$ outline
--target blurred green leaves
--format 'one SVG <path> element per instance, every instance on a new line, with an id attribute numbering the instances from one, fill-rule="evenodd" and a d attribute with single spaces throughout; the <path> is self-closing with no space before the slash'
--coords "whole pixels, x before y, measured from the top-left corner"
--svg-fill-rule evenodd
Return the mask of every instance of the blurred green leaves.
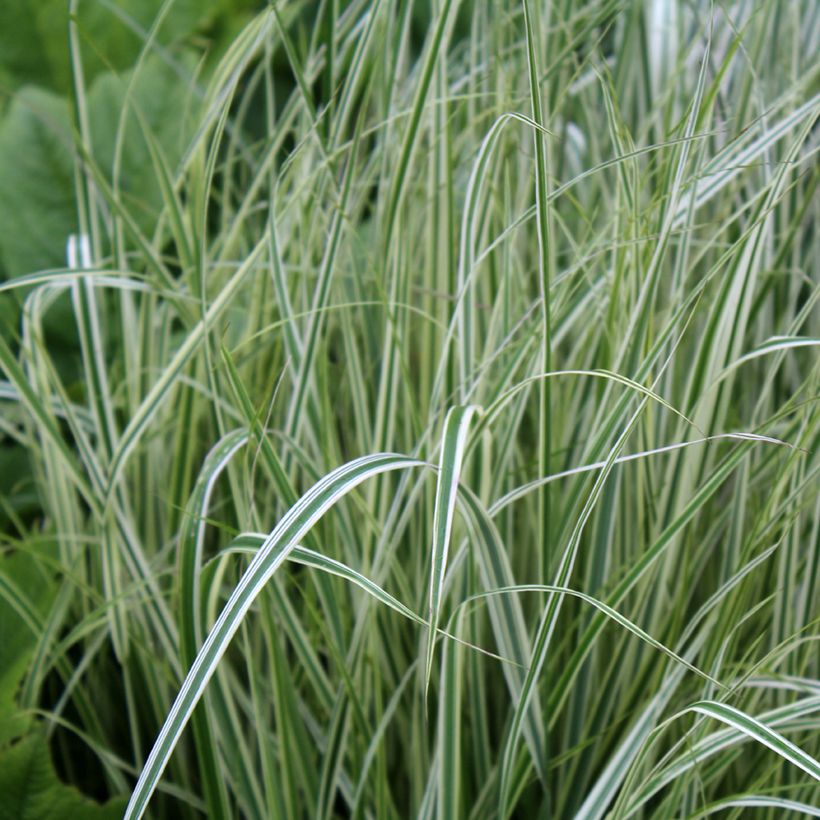
<path id="1" fill-rule="evenodd" d="M 0 820 L 67 820 L 77 818 L 88 820 L 112 820 L 121 816 L 124 800 L 112 800 L 102 806 L 85 797 L 77 790 L 62 783 L 57 777 L 51 761 L 48 745 L 44 737 L 32 735 L 0 753 L 0 792 L 3 796 L 0 806 Z"/>
<path id="2" fill-rule="evenodd" d="M 0 127 L 0 186 L 5 194 L 0 200 L 0 220 L 4 226 L 0 239 L 0 257 L 7 276 L 15 276 L 43 268 L 64 265 L 66 238 L 76 227 L 68 105 L 66 101 L 52 92 L 29 86 L 15 96 Z"/>
<path id="3" fill-rule="evenodd" d="M 58 587 L 54 574 L 49 568 L 56 557 L 56 544 L 46 539 L 29 551 L 14 551 L 0 559 L 0 820 L 61 820 L 65 818 L 87 818 L 91 820 L 104 820 L 121 816 L 124 800 L 113 800 L 101 806 L 60 781 L 52 763 L 48 742 L 29 710 L 23 710 L 18 702 L 18 692 L 23 682 L 38 640 L 39 620 L 45 617 L 54 603 Z"/>
<path id="4" fill-rule="evenodd" d="M 163 0 L 80 0 L 77 21 L 92 139 L 92 160 L 104 177 L 110 181 L 121 112 L 128 105 L 119 188 L 124 202 L 142 230 L 150 231 L 162 201 L 155 173 L 150 172 L 150 157 L 141 127 L 149 128 L 172 171 L 190 132 L 184 126 L 196 118 L 194 67 L 200 61 L 199 76 L 224 49 L 260 2 L 256 0 L 174 0 L 148 46 L 148 55 L 137 71 L 132 70 L 148 39 L 150 29 L 163 5 Z M 0 3 L 0 190 L 4 191 L 0 203 L 0 279 L 64 265 L 67 236 L 78 231 L 73 177 L 75 124 L 72 108 L 74 93 L 69 50 L 69 3 L 65 0 L 46 0 L 36 5 L 20 0 Z"/>
<path id="5" fill-rule="evenodd" d="M 16 94 L 0 126 L 0 187 L 6 193 L 0 202 L 0 219 L 6 228 L 0 237 L 0 257 L 7 276 L 12 277 L 42 269 L 64 265 L 67 236 L 78 231 L 74 186 L 74 150 L 73 129 L 67 101 L 53 92 L 28 86 Z M 93 162 L 106 178 L 111 178 L 121 113 L 127 101 L 130 109 L 125 121 L 124 150 L 118 181 L 123 201 L 143 230 L 151 230 L 162 202 L 155 174 L 146 171 L 151 160 L 141 127 L 149 128 L 171 168 L 178 161 L 186 135 L 184 112 L 194 106 L 190 90 L 174 69 L 155 57 L 149 57 L 132 80 L 132 71 L 119 76 L 111 72 L 101 73 L 93 83 L 87 97 L 92 136 Z"/>
<path id="6" fill-rule="evenodd" d="M 0 71 L 13 88 L 31 83 L 66 95 L 71 89 L 68 40 L 69 8 L 68 0 L 45 0 L 34 4 L 21 0 L 0 3 Z M 106 70 L 122 71 L 133 65 L 142 48 L 150 28 L 164 4 L 163 0 L 80 0 L 77 14 L 87 82 Z M 157 47 L 169 47 L 183 43 L 195 35 L 218 33 L 219 25 L 234 7 L 250 5 L 229 0 L 175 0 L 158 30 Z"/>
<path id="7" fill-rule="evenodd" d="M 45 568 L 45 562 L 55 552 L 53 545 L 37 548 L 37 557 L 45 560 L 32 560 L 32 554 L 16 551 L 0 558 L 0 748 L 21 735 L 31 723 L 30 719 L 19 711 L 16 701 L 17 692 L 22 682 L 37 641 L 36 624 L 31 622 L 45 614 L 53 602 L 57 586 Z M 4 788 L 0 787 L 0 794 L 5 794 Z M 5 768 L 0 761 L 0 770 Z"/>

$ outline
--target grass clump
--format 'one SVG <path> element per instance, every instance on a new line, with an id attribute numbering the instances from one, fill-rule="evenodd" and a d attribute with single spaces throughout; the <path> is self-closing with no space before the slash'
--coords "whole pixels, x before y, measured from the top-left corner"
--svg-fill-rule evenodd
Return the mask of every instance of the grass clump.
<path id="1" fill-rule="evenodd" d="M 604 0 L 554 4 L 300 0 L 259 9 L 239 2 L 202 18 L 182 3 L 165 2 L 148 21 L 110 3 L 75 3 L 66 22 L 70 88 L 34 89 L 12 79 L 0 127 L 0 177 L 9 193 L 2 253 L 3 558 L 0 562 L 0 764 L 24 769 L 23 751 L 48 772 L 42 788 L 63 801 L 115 798 L 97 811 L 136 817 L 603 817 L 804 816 L 820 803 L 818 625 L 820 563 L 817 227 L 818 14 L 811 3 L 677 3 Z M 132 62 L 106 60 L 101 14 L 131 33 Z"/>

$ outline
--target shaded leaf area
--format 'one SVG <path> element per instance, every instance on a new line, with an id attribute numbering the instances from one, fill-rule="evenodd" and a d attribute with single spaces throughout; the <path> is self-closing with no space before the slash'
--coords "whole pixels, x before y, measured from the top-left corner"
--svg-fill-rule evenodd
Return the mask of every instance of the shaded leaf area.
<path id="1" fill-rule="evenodd" d="M 19 711 L 17 697 L 38 640 L 38 620 L 44 617 L 53 603 L 57 589 L 57 582 L 47 568 L 49 559 L 53 562 L 56 556 L 56 545 L 52 543 L 33 552 L 14 551 L 0 556 L 0 678 L 0 746 L 4 746 L 24 733 L 32 722 L 31 716 Z"/>
<path id="2" fill-rule="evenodd" d="M 0 185 L 5 193 L 0 202 L 0 217 L 5 227 L 0 238 L 0 258 L 7 276 L 13 277 L 32 271 L 65 266 L 68 236 L 79 231 L 74 171 L 76 157 L 73 122 L 66 99 L 39 88 L 26 88 L 14 97 L 0 125 L 0 151 L 5 159 L 0 164 Z M 118 138 L 125 146 L 117 179 L 124 207 L 131 211 L 138 226 L 147 233 L 155 223 L 162 200 L 156 174 L 147 171 L 152 163 L 142 129 L 147 127 L 171 168 L 177 163 L 190 130 L 196 103 L 173 69 L 155 57 L 148 59 L 132 83 L 132 73 L 102 73 L 90 87 L 87 98 L 94 164 L 111 181 Z M 124 132 L 119 138 L 121 114 L 125 105 L 136 111 L 127 117 Z"/>
<path id="3" fill-rule="evenodd" d="M 11 820 L 26 818 L 33 820 L 91 818 L 121 818 L 125 803 L 121 798 L 102 805 L 86 797 L 75 787 L 62 782 L 52 761 L 51 745 L 31 708 L 23 708 L 19 698 L 41 636 L 38 632 L 55 603 L 59 585 L 54 573 L 57 557 L 56 541 L 44 539 L 32 549 L 12 550 L 0 556 L 0 818 Z"/>
<path id="4" fill-rule="evenodd" d="M 61 782 L 55 774 L 46 739 L 37 733 L 1 750 L 0 751 L 0 819 L 5 820 L 77 820 L 82 817 L 91 820 L 113 820 L 122 816 L 124 801 L 120 799 L 110 801 L 103 805 L 94 802 L 85 797 L 76 789 Z"/>
<path id="5" fill-rule="evenodd" d="M 70 56 L 67 35 L 69 20 L 69 3 L 64 0 L 47 0 L 31 4 L 23 0 L 10 0 L 0 4 L 0 67 L 6 92 L 29 82 L 65 95 L 71 88 Z M 108 70 L 121 71 L 130 67 L 142 50 L 146 37 L 163 5 L 163 0 L 119 0 L 115 3 L 102 0 L 83 0 L 78 4 L 81 38 L 90 45 L 85 54 L 85 69 L 88 80 Z M 241 0 L 175 0 L 158 32 L 156 47 L 165 48 L 186 41 L 195 33 L 226 37 L 240 22 L 243 13 L 257 4 Z"/>

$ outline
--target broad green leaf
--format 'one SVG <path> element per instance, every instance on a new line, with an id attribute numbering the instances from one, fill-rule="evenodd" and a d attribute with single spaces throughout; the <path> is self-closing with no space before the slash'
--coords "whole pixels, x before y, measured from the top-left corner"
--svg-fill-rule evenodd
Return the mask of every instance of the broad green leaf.
<path id="1" fill-rule="evenodd" d="M 56 588 L 49 570 L 49 561 L 56 553 L 55 545 L 45 542 L 33 549 L 22 549 L 0 557 L 0 747 L 20 735 L 31 722 L 30 715 L 22 713 L 17 701 L 18 691 L 25 677 L 37 643 L 37 631 L 56 594 Z"/>
<path id="2" fill-rule="evenodd" d="M 69 22 L 69 3 L 62 0 L 44 0 L 34 5 L 12 1 L 0 5 L 0 66 L 7 72 L 12 88 L 32 82 L 64 94 L 70 90 L 69 48 L 66 33 Z M 120 0 L 115 4 L 99 0 L 86 0 L 78 4 L 79 26 L 84 38 L 86 76 L 89 80 L 102 71 L 112 68 L 121 72 L 132 65 L 143 48 L 147 32 L 166 0 Z M 195 28 L 213 24 L 217 15 L 231 0 L 201 4 L 193 0 L 174 0 L 159 33 L 159 46 L 163 47 L 179 41 L 191 34 Z"/>
<path id="3" fill-rule="evenodd" d="M 125 208 L 135 216 L 138 226 L 147 234 L 154 228 L 163 200 L 158 172 L 152 167 L 151 146 L 143 131 L 149 131 L 154 150 L 160 153 L 165 164 L 174 173 L 193 135 L 199 104 L 190 75 L 192 67 L 190 55 L 184 53 L 174 66 L 168 66 L 156 57 L 149 57 L 137 69 L 117 76 L 110 72 L 100 74 L 89 88 L 87 99 L 95 164 L 110 179 L 114 165 L 115 140 L 111 138 L 118 132 L 122 109 L 126 104 L 130 110 L 121 139 L 123 144 L 123 153 L 118 179 L 118 190 Z"/>
<path id="4" fill-rule="evenodd" d="M 0 124 L 0 151 L 4 157 L 17 157 L 15 162 L 0 161 L 0 184 L 6 194 L 0 200 L 0 217 L 7 228 L 0 236 L 0 259 L 8 276 L 15 277 L 64 264 L 67 238 L 79 230 L 73 168 L 74 136 L 67 102 L 53 93 L 29 87 L 15 96 Z M 150 148 L 141 129 L 150 129 L 155 149 L 162 152 L 166 164 L 172 168 L 179 162 L 192 131 L 189 117 L 197 108 L 184 72 L 189 60 L 176 69 L 164 65 L 158 58 L 150 58 L 142 65 L 130 91 L 129 105 L 139 110 L 139 121 L 133 110 L 126 122 L 123 162 L 118 182 L 122 200 L 143 232 L 154 228 L 163 202 L 159 180 L 151 168 Z M 86 102 L 91 123 L 93 160 L 102 174 L 110 179 L 113 164 L 115 137 L 131 74 L 117 76 L 110 72 L 101 74 L 89 89 Z"/>
<path id="5" fill-rule="evenodd" d="M 73 184 L 72 136 L 69 124 L 69 110 L 67 102 L 51 92 L 28 87 L 15 96 L 0 123 L 0 167 L 0 188 L 4 193 L 0 200 L 0 220 L 5 228 L 0 234 L 0 261 L 7 276 L 14 277 L 47 268 L 59 267 L 65 264 L 65 250 L 68 236 L 78 230 Z"/>
<path id="6" fill-rule="evenodd" d="M 126 800 L 119 798 L 101 805 L 84 796 L 76 789 L 63 784 L 58 778 L 53 768 L 48 743 L 42 735 L 33 734 L 0 752 L 0 820 L 76 820 L 81 817 L 90 820 L 114 820 L 120 817 Z"/>

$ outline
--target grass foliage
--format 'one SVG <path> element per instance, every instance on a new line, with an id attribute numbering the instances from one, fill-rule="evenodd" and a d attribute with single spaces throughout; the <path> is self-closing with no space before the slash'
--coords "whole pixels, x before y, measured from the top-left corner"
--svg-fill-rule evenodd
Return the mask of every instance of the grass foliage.
<path id="1" fill-rule="evenodd" d="M 815 2 L 614 0 L 489 3 L 296 0 L 249 12 L 209 41 L 191 31 L 192 4 L 165 2 L 141 23 L 102 1 L 72 3 L 65 40 L 71 88 L 15 88 L 0 125 L 4 198 L 0 419 L 4 458 L 0 576 L 0 769 L 8 782 L 35 759 L 54 806 L 87 806 L 70 783 L 128 816 L 230 818 L 663 818 L 820 816 L 820 466 L 817 116 L 820 112 L 820 8 Z M 138 39 L 127 66 L 104 58 L 105 14 Z"/>

